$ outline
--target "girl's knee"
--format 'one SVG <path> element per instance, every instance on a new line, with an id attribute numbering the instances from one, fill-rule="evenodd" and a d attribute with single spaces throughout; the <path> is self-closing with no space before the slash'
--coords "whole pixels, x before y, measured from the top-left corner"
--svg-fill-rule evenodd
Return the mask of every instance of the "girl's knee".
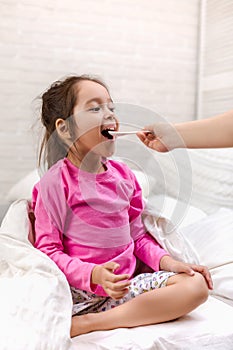
<path id="1" fill-rule="evenodd" d="M 195 272 L 195 275 L 191 277 L 191 288 L 195 298 L 196 298 L 198 304 L 204 303 L 208 298 L 209 293 L 207 284 L 205 279 L 201 273 Z"/>
<path id="2" fill-rule="evenodd" d="M 182 288 L 186 290 L 186 291 L 197 305 L 203 303 L 207 300 L 209 294 L 208 289 L 208 287 L 205 279 L 201 273 L 195 272 L 196 273 L 192 276 L 182 273 L 175 275 L 169 278 L 167 285 L 177 284 L 181 286 Z"/>

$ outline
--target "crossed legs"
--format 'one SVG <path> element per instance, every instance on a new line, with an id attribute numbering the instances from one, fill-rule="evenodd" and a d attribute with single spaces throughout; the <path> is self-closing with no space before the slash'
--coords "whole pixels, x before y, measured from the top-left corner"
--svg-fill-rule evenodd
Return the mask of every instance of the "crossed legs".
<path id="1" fill-rule="evenodd" d="M 197 273 L 193 276 L 182 273 L 169 277 L 166 287 L 157 289 L 144 293 L 125 303 L 105 312 L 94 313 L 72 317 L 71 333 L 71 337 L 97 330 L 108 330 L 118 328 L 129 328 L 144 325 L 154 324 L 176 319 L 177 318 L 188 313 L 204 302 L 205 302 L 208 297 L 208 288 L 204 278 L 201 274 Z"/>

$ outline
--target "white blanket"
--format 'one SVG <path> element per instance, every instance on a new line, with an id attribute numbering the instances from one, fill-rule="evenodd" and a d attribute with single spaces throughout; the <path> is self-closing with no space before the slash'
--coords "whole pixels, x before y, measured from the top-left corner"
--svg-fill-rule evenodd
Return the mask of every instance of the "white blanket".
<path id="1" fill-rule="evenodd" d="M 29 222 L 27 214 L 27 201 L 17 201 L 12 206 L 8 212 L 2 224 L 0 234 L 0 323 L 1 327 L 0 346 L 0 350 L 65 350 L 70 348 L 71 342 L 69 335 L 70 331 L 71 313 L 72 302 L 68 284 L 64 276 L 53 261 L 44 254 L 33 247 L 27 239 L 29 231 Z"/>
<path id="2" fill-rule="evenodd" d="M 118 329 L 113 331 L 97 332 L 70 339 L 69 335 L 70 329 L 72 301 L 68 284 L 65 277 L 52 260 L 32 246 L 28 240 L 30 228 L 28 217 L 28 202 L 24 200 L 14 202 L 3 221 L 0 231 L 0 321 L 1 329 L 0 350 L 66 350 L 70 349 L 87 350 L 111 350 L 116 349 L 120 350 L 133 349 L 145 350 L 160 349 L 211 349 L 232 350 L 233 338 L 232 324 L 233 318 L 233 308 L 213 298 L 189 315 L 176 321 L 158 325 L 128 329 Z M 144 213 L 144 223 L 167 250 L 179 257 L 183 248 L 187 259 L 199 259 L 191 244 L 184 246 L 183 236 L 175 233 L 169 221 L 165 220 L 159 221 L 155 213 L 149 211 Z M 223 319 L 218 319 L 218 313 L 224 315 Z"/>

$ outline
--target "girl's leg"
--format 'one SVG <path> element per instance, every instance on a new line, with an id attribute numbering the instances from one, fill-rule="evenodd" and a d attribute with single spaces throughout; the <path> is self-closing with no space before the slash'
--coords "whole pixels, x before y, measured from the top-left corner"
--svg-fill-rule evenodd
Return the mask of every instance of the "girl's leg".
<path id="1" fill-rule="evenodd" d="M 79 316 L 75 316 L 72 318 L 71 337 L 97 330 L 108 330 L 122 327 L 127 328 L 144 325 L 154 324 L 164 322 L 175 319 L 193 310 L 208 298 L 208 288 L 203 276 L 197 272 L 193 277 L 183 273 L 172 276 L 168 279 L 167 286 L 144 293 L 129 301 L 110 310 L 94 314 L 88 314 Z"/>

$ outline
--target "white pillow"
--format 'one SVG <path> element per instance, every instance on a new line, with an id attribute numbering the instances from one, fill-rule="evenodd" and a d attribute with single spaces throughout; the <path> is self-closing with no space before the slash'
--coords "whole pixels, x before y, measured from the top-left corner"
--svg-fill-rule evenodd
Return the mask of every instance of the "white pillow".
<path id="1" fill-rule="evenodd" d="M 197 264 L 199 264 L 199 260 L 198 255 L 195 249 L 191 243 L 186 238 L 178 228 L 178 225 L 172 221 L 168 214 L 167 216 L 161 215 L 161 208 L 157 209 L 159 201 L 157 201 L 157 196 L 153 196 L 153 200 L 149 199 L 146 204 L 142 217 L 144 225 L 146 229 L 166 251 L 174 258 L 181 261 Z M 171 209 L 171 204 L 174 208 L 174 206 L 177 202 L 175 199 L 167 197 L 167 201 L 170 205 L 170 207 L 167 207 L 167 214 Z"/>
<path id="2" fill-rule="evenodd" d="M 169 196 L 159 195 L 154 195 L 148 200 L 148 204 L 154 208 L 159 213 L 161 217 L 171 220 L 174 226 L 179 228 L 184 227 L 200 220 L 206 217 L 208 215 L 204 211 L 189 204 L 175 198 Z"/>
<path id="3" fill-rule="evenodd" d="M 10 234 L 11 237 L 24 242 L 29 243 L 28 240 L 32 238 L 32 231 L 31 224 L 29 219 L 30 207 L 30 203 L 26 199 L 22 199 L 13 202 L 10 206 L 2 222 L 0 229 L 0 234 L 4 235 L 5 234 Z"/>
<path id="4" fill-rule="evenodd" d="M 40 179 L 37 169 L 35 169 L 29 173 L 15 184 L 10 190 L 6 196 L 6 199 L 11 202 L 15 201 L 19 199 L 31 199 L 32 194 L 32 190 L 34 186 Z"/>
<path id="5" fill-rule="evenodd" d="M 200 262 L 202 265 L 206 265 L 210 270 L 213 279 L 214 287 L 212 294 L 218 296 L 233 300 L 233 221 L 233 210 L 226 208 L 221 208 L 215 213 L 207 216 L 200 221 L 182 228 L 181 231 L 183 234 L 195 248 L 198 253 Z"/>
<path id="6" fill-rule="evenodd" d="M 211 274 L 214 284 L 214 290 L 210 293 L 213 295 L 220 298 L 223 301 L 228 303 L 233 306 L 233 263 L 229 263 L 229 264 L 222 265 L 218 267 L 210 269 Z"/>

